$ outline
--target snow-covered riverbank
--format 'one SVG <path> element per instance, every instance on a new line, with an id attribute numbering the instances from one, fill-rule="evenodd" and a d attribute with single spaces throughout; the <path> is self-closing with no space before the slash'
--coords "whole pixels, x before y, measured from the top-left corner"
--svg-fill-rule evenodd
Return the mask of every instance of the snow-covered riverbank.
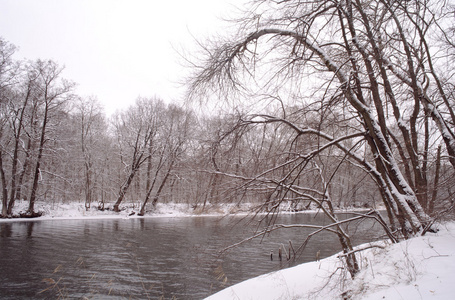
<path id="1" fill-rule="evenodd" d="M 94 205 L 87 210 L 84 203 L 72 202 L 63 204 L 37 203 L 35 209 L 36 212 L 42 213 L 42 216 L 35 218 L 22 218 L 16 217 L 27 211 L 28 205 L 28 201 L 16 201 L 13 211 L 14 218 L 0 218 L 0 222 L 17 221 L 45 220 L 52 219 L 88 219 L 111 218 L 136 218 L 139 211 L 141 203 L 134 204 L 129 203 L 121 207 L 121 212 L 114 212 L 109 205 L 106 209 L 101 211 Z M 212 205 L 208 206 L 203 210 L 199 208 L 194 209 L 191 205 L 182 203 L 172 203 L 168 204 L 158 203 L 152 213 L 147 213 L 145 217 L 178 217 L 193 216 L 216 215 L 224 215 L 232 213 L 245 212 L 251 207 L 247 205 L 240 209 L 235 207 L 235 205 Z"/>
<path id="2" fill-rule="evenodd" d="M 275 272 L 245 281 L 221 291 L 207 299 L 213 300 L 226 299 L 372 299 L 455 299 L 455 222 L 439 225 L 440 232 L 432 233 L 395 244 L 384 242 L 359 246 L 358 248 L 373 247 L 359 253 L 362 270 L 353 281 L 343 270 L 341 262 L 337 254 L 317 262 L 312 262 L 299 265 L 295 267 Z"/>
<path id="3" fill-rule="evenodd" d="M 20 218 L 16 216 L 26 212 L 29 205 L 27 201 L 16 201 L 13 211 L 14 218 L 0 218 L 0 222 L 23 221 L 58 219 L 88 219 L 111 218 L 133 218 L 140 217 L 136 214 L 139 212 L 141 203 L 128 203 L 121 207 L 121 212 L 114 212 L 109 204 L 104 211 L 100 211 L 95 204 L 87 210 L 84 204 L 79 202 L 59 203 L 54 204 L 50 203 L 37 203 L 34 211 L 42 213 L 42 216 L 35 218 Z M 195 209 L 192 204 L 180 203 L 158 203 L 152 212 L 147 212 L 145 217 L 177 217 L 200 216 L 222 216 L 232 214 L 249 214 L 256 209 L 255 205 L 246 203 L 239 206 L 235 204 L 220 204 L 216 205 L 208 204 L 203 210 L 201 205 Z M 293 213 L 289 209 L 283 208 L 281 213 Z M 318 210 L 307 210 L 301 212 L 308 213 L 314 213 Z M 353 211 L 357 209 L 349 208 L 341 211 Z"/>

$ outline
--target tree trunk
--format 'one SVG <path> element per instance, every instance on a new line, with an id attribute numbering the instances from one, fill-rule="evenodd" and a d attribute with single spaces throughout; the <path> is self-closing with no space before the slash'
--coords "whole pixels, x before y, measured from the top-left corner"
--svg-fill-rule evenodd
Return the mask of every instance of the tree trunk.
<path id="1" fill-rule="evenodd" d="M 44 149 L 46 129 L 48 120 L 49 104 L 46 94 L 45 99 L 45 104 L 43 121 L 40 140 L 38 153 L 37 160 L 34 173 L 33 182 L 31 193 L 29 201 L 29 207 L 27 213 L 31 216 L 35 216 L 34 207 L 37 193 L 38 189 L 38 185 L 40 170 L 41 161 Z"/>
<path id="2" fill-rule="evenodd" d="M 25 152 L 26 155 L 25 158 L 19 178 L 17 186 L 16 195 L 15 200 L 21 200 L 24 178 L 27 173 L 30 174 L 30 167 L 29 169 L 30 163 L 30 156 L 31 144 L 31 139 L 29 136 L 27 144 L 27 148 Z"/>
<path id="3" fill-rule="evenodd" d="M 171 171 L 172 167 L 172 165 L 168 170 L 160 185 L 152 202 L 153 207 L 156 207 L 156 205 L 163 189 L 166 183 Z"/>
<path id="4" fill-rule="evenodd" d="M 154 197 L 153 196 L 152 206 L 155 207 L 164 186 L 172 169 L 172 167 L 174 163 L 174 161 L 172 161 L 169 167 L 165 176 L 160 184 L 156 193 Z M 154 180 L 153 183 L 146 196 L 140 211 L 139 215 L 143 216 L 145 213 L 146 203 L 147 205 L 152 190 L 156 179 L 156 175 Z"/>
<path id="5" fill-rule="evenodd" d="M 0 178 L 2 186 L 2 211 L 1 215 L 4 217 L 6 217 L 8 215 L 7 210 L 7 196 L 8 198 L 7 191 L 7 186 L 5 174 L 3 167 L 3 163 L 2 152 L 0 148 Z"/>
<path id="6" fill-rule="evenodd" d="M 17 168 L 18 160 L 19 146 L 21 139 L 21 134 L 23 125 L 24 113 L 27 106 L 31 93 L 31 86 L 33 82 L 29 81 L 26 96 L 23 103 L 17 126 L 17 130 L 18 131 L 14 130 L 14 138 L 15 142 L 14 146 L 12 163 L 11 172 L 11 180 L 10 201 L 11 210 L 13 206 L 16 199 L 16 195 L 18 187 L 17 186 Z M 31 123 L 34 119 L 34 110 L 31 117 Z"/>
<path id="7" fill-rule="evenodd" d="M 434 182 L 432 196 L 429 204 L 428 211 L 431 214 L 434 210 L 437 194 L 439 181 L 439 177 L 441 162 L 441 145 L 439 145 L 437 151 L 436 165 L 435 168 L 436 168 L 434 178 Z"/>
<path id="8" fill-rule="evenodd" d="M 343 253 L 345 254 L 346 263 L 348 271 L 350 274 L 352 279 L 355 279 L 354 278 L 360 270 L 356 255 L 352 253 L 353 249 L 349 236 L 347 239 L 347 235 L 343 232 L 340 233 L 340 228 L 338 228 L 338 232 L 339 232 L 338 236 L 340 244 L 341 244 L 343 249 Z"/>
<path id="9" fill-rule="evenodd" d="M 86 158 L 85 164 L 85 207 L 87 212 L 90 208 L 92 199 L 92 189 L 91 184 L 92 186 L 91 177 L 91 166 L 89 161 L 86 160 L 90 158 Z"/>
<path id="10" fill-rule="evenodd" d="M 117 200 L 115 204 L 114 205 L 114 210 L 115 212 L 119 212 L 120 211 L 119 206 L 121 203 L 132 181 L 134 177 L 136 172 L 136 168 L 133 168 L 130 173 L 127 179 L 123 185 L 121 186 Z"/>

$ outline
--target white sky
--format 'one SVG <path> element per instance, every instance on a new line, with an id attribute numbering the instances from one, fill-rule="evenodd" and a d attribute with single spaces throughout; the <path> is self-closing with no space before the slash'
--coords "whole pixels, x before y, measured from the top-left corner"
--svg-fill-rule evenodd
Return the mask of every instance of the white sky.
<path id="1" fill-rule="evenodd" d="M 191 49 L 195 44 L 192 35 L 199 40 L 222 31 L 223 23 L 220 18 L 228 16 L 242 0 L 77 0 L 0 0 L 0 36 L 20 48 L 14 57 L 17 59 L 52 59 L 65 66 L 64 77 L 78 83 L 77 93 L 82 96 L 96 96 L 104 106 L 108 115 L 133 103 L 138 96 L 158 96 L 166 101 L 178 102 L 182 100 L 184 90 L 179 83 L 186 69 L 181 66 L 180 59 L 175 49 Z"/>

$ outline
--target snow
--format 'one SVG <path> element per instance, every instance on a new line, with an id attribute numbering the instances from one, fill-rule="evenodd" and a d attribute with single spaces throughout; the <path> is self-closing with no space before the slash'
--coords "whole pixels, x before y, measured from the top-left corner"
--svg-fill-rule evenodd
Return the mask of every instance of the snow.
<path id="1" fill-rule="evenodd" d="M 106 204 L 106 209 L 102 211 L 97 208 L 97 204 L 93 203 L 90 209 L 86 210 L 84 203 L 80 202 L 56 203 L 51 203 L 37 202 L 35 205 L 35 212 L 43 213 L 41 217 L 33 218 L 0 218 L 0 222 L 23 221 L 30 221 L 56 219 L 99 219 L 122 218 L 139 218 L 138 213 L 142 204 L 141 202 L 133 203 L 129 202 L 120 206 L 121 212 L 114 212 L 111 204 Z M 222 216 L 232 214 L 248 214 L 255 205 L 246 203 L 239 207 L 235 204 L 207 204 L 204 210 L 202 210 L 202 205 L 195 209 L 193 208 L 193 204 L 183 203 L 158 203 L 154 209 L 148 208 L 144 217 L 180 217 L 203 216 Z M 27 211 L 29 204 L 27 201 L 16 201 L 13 210 L 13 216 L 16 216 Z M 309 210 L 308 212 L 315 212 L 315 210 Z"/>
<path id="2" fill-rule="evenodd" d="M 355 249 L 367 249 L 356 253 L 362 270 L 354 279 L 346 272 L 339 253 L 320 261 L 311 262 L 260 276 L 229 287 L 207 298 L 211 300 L 226 299 L 353 299 L 455 299 L 455 221 L 438 225 L 439 232 L 431 233 L 395 244 L 386 241 L 360 245 Z M 43 217 L 31 219 L 4 219 L 0 218 L 0 222 L 23 221 L 55 219 L 134 218 L 138 218 L 139 203 L 128 203 L 121 212 L 117 213 L 111 210 L 100 211 L 94 207 L 87 211 L 81 202 L 62 204 L 37 204 L 36 211 L 43 211 Z M 234 205 L 211 205 L 203 212 L 199 209 L 194 210 L 190 204 L 170 204 L 158 203 L 153 213 L 148 213 L 146 217 L 182 217 L 186 216 L 223 215 L 234 213 L 246 213 L 247 207 L 238 208 Z M 13 212 L 25 212 L 28 206 L 27 201 L 17 201 Z"/>
<path id="3" fill-rule="evenodd" d="M 142 204 L 141 202 L 128 202 L 120 206 L 121 212 L 114 212 L 111 204 L 106 204 L 104 211 L 99 210 L 96 203 L 93 203 L 90 209 L 87 211 L 83 202 L 53 203 L 37 202 L 35 205 L 35 212 L 43 213 L 41 217 L 33 218 L 0 218 L 0 222 L 23 221 L 30 221 L 54 219 L 82 219 L 139 218 L 138 213 Z M 247 215 L 258 208 L 258 204 L 244 203 L 240 206 L 234 203 L 230 204 L 229 203 L 215 204 L 207 203 L 206 207 L 202 210 L 202 205 L 195 209 L 193 208 L 193 204 L 183 203 L 162 203 L 158 202 L 155 208 L 148 207 L 147 211 L 144 217 L 180 217 L 203 216 Z M 17 216 L 27 211 L 29 203 L 24 201 L 16 201 L 13 210 L 13 216 Z M 339 209 L 340 212 L 361 211 L 365 211 L 365 208 L 354 207 Z M 294 213 L 291 206 L 284 205 L 279 212 L 283 214 L 290 213 Z M 313 209 L 301 211 L 304 213 L 315 213 L 319 210 Z M 379 210 L 384 208 L 378 207 Z"/>
<path id="4" fill-rule="evenodd" d="M 319 261 L 302 264 L 295 267 L 260 276 L 240 283 L 225 289 L 207 298 L 209 300 L 228 299 L 357 299 L 455 299 L 455 291 L 455 223 L 448 223 L 439 226 L 440 232 L 418 237 L 395 244 L 384 242 L 362 245 L 357 248 L 370 248 L 359 253 L 361 272 L 353 279 L 342 269 L 343 265 L 338 254 Z"/>

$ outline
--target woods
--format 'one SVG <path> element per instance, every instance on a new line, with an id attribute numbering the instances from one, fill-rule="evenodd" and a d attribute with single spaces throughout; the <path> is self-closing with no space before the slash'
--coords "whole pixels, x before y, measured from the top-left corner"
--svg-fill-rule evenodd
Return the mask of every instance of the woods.
<path id="1" fill-rule="evenodd" d="M 134 201 L 144 201 L 143 212 L 148 199 L 141 198 L 154 192 L 153 198 L 156 203 L 169 177 L 174 176 L 173 172 L 187 142 L 191 116 L 190 112 L 170 104 L 164 104 L 159 98 L 139 99 L 131 108 L 108 119 L 95 97 L 84 98 L 73 93 L 74 84 L 60 76 L 63 68 L 53 61 L 16 61 L 13 57 L 15 47 L 1 39 L 2 68 L 1 73 L 1 137 L 0 158 L 2 198 L 2 217 L 11 216 L 15 202 L 19 200 L 29 201 L 29 208 L 24 216 L 36 216 L 35 205 L 37 201 L 56 203 L 79 201 L 84 202 L 87 210 L 91 208 L 92 202 L 97 203 L 100 209 L 104 209 L 104 204 L 112 202 L 117 197 L 113 209 L 118 211 L 120 204 L 129 190 L 132 183 L 136 188 L 130 194 Z M 147 175 L 146 181 L 135 175 L 139 172 Z M 148 162 L 147 173 L 143 171 L 145 162 Z"/>
<path id="2" fill-rule="evenodd" d="M 185 2 L 121 1 L 25 1 L 0 3 L 2 33 L 0 46 L 0 273 L 4 274 L 0 294 L 12 298 L 80 298 L 107 297 L 200 299 L 225 288 L 214 300 L 232 297 L 265 299 L 450 298 L 453 294 L 450 271 L 455 267 L 454 245 L 455 219 L 455 0 L 234 0 Z"/>
<path id="3" fill-rule="evenodd" d="M 142 215 L 150 198 L 155 202 L 160 196 L 177 202 L 184 198 L 196 207 L 200 204 L 245 200 L 260 203 L 261 209 L 270 210 L 283 202 L 295 209 L 308 208 L 313 196 L 328 198 L 336 206 L 377 204 L 381 198 L 393 228 L 401 228 L 403 232 L 415 232 L 430 222 L 435 207 L 451 199 L 450 175 L 454 167 L 454 126 L 452 69 L 453 49 L 451 23 L 446 21 L 451 7 L 419 1 L 411 4 L 398 1 L 359 1 L 255 1 L 251 13 L 238 20 L 239 34 L 207 45 L 205 49 L 210 55 L 200 60 L 189 83 L 189 98 L 201 102 L 207 96 L 232 100 L 234 113 L 198 116 L 189 108 L 180 108 L 156 98 L 140 98 L 129 108 L 107 119 L 95 97 L 81 97 L 71 92 L 75 84 L 61 77 L 62 68 L 53 61 L 18 61 L 14 59 L 15 46 L 1 40 L 1 140 L 2 216 L 10 215 L 17 199 L 27 199 L 30 204 L 28 214 L 34 214 L 34 201 L 83 201 L 88 210 L 95 201 L 101 209 L 112 201 L 117 212 L 126 195 L 132 201 L 142 202 Z M 203 182 L 194 174 L 209 174 L 210 180 Z M 71 167 L 64 163 L 70 157 Z M 370 192 L 375 185 L 378 193 Z"/>
<path id="4" fill-rule="evenodd" d="M 219 98 L 252 98 L 276 109 L 264 113 L 260 105 L 252 106 L 237 126 L 237 132 L 244 136 L 250 127 L 271 127 L 275 130 L 286 130 L 290 136 L 283 149 L 272 154 L 280 159 L 274 164 L 248 175 L 235 172 L 225 175 L 242 182 L 241 186 L 247 191 L 268 190 L 269 196 L 264 203 L 275 210 L 286 200 L 312 202 L 328 216 L 333 217 L 333 204 L 341 201 L 334 198 L 338 193 L 335 184 L 341 181 L 348 166 L 354 166 L 357 171 L 365 174 L 362 184 L 367 180 L 373 182 L 386 210 L 392 231 L 398 230 L 406 238 L 432 225 L 432 192 L 441 191 L 439 165 L 443 163 L 450 174 L 454 171 L 455 120 L 453 116 L 453 23 L 450 19 L 453 7 L 449 2 L 435 3 L 428 1 L 293 1 L 253 1 L 249 10 L 238 21 L 239 35 L 222 38 L 206 46 L 204 59 L 199 60 L 190 87 L 190 98 L 211 97 L 210 93 L 217 92 Z M 351 253 L 349 237 L 333 218 L 335 233 L 339 236 L 344 252 Z M 354 257 L 347 256 L 347 264 L 352 277 L 358 271 Z M 444 198 L 453 203 L 453 193 L 449 187 L 451 179 L 447 178 Z M 439 155 L 442 146 L 446 155 Z"/>
<path id="5" fill-rule="evenodd" d="M 201 44 L 201 55 L 190 58 L 192 74 L 188 80 L 188 105 L 182 106 L 166 102 L 158 97 L 138 97 L 135 103 L 109 117 L 105 115 L 95 96 L 85 97 L 74 93 L 75 84 L 62 76 L 63 67 L 50 60 L 25 61 L 14 59 L 16 47 L 0 39 L 0 176 L 3 217 L 12 217 L 15 201 L 28 201 L 29 207 L 24 216 L 36 217 L 35 204 L 40 201 L 48 203 L 82 202 L 86 208 L 111 209 L 119 213 L 124 205 L 133 205 L 140 216 L 152 211 L 157 202 L 186 203 L 196 210 L 225 203 L 252 204 L 257 212 L 275 213 L 284 210 L 318 209 L 329 217 L 333 225 L 322 229 L 336 234 L 346 254 L 349 269 L 353 275 L 358 268 L 349 237 L 336 214 L 337 209 L 346 207 L 385 208 L 390 226 L 386 230 L 393 239 L 415 235 L 429 229 L 439 213 L 453 206 L 455 157 L 454 71 L 453 6 L 452 2 L 335 0 L 313 1 L 273 1 L 257 0 L 236 21 L 236 34 L 217 37 Z M 226 103 L 227 109 L 199 112 L 191 105 L 203 107 L 209 103 Z M 273 231 L 273 217 L 268 224 Z"/>

